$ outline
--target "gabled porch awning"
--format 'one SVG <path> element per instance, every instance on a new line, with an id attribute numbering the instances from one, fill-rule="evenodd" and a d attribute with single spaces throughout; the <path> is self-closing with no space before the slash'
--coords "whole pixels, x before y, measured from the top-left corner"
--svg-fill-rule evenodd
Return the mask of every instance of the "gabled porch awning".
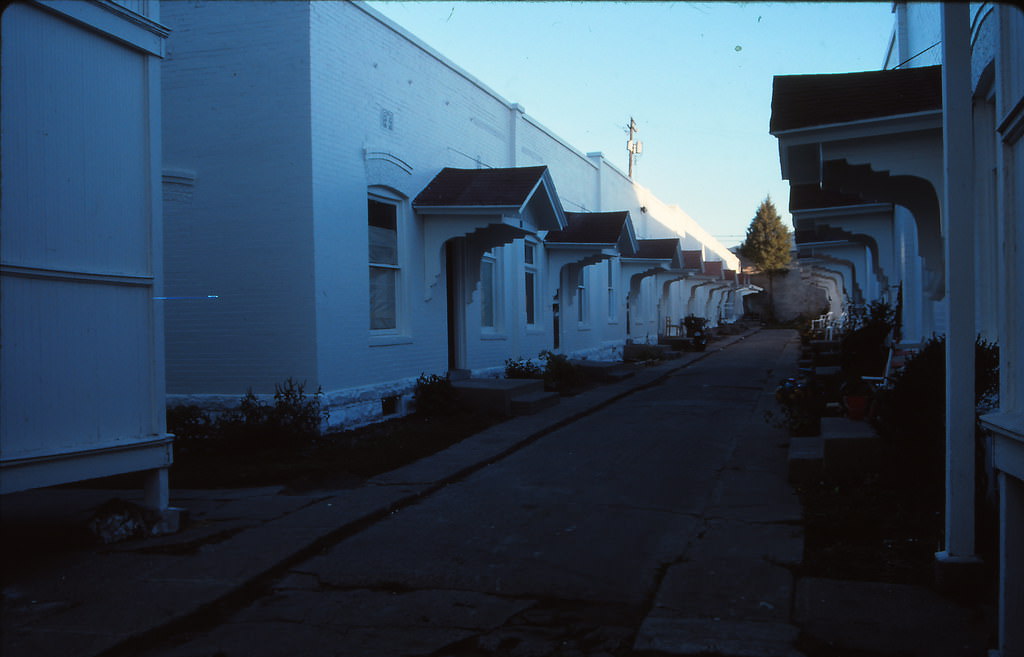
<path id="1" fill-rule="evenodd" d="M 704 274 L 712 280 L 721 280 L 723 277 L 723 263 L 720 261 L 706 261 L 704 264 Z"/>
<path id="2" fill-rule="evenodd" d="M 551 231 L 545 237 L 545 250 L 547 259 L 548 285 L 548 298 L 554 298 L 559 288 L 563 269 L 570 268 L 570 274 L 592 264 L 624 254 L 634 254 L 638 248 L 634 228 L 628 211 L 604 212 L 566 213 L 567 225 L 564 229 Z M 570 295 L 574 295 L 577 287 L 570 285 L 567 290 Z"/>
<path id="3" fill-rule="evenodd" d="M 682 252 L 683 256 L 683 268 L 697 273 L 703 273 L 703 251 L 698 249 L 699 250 L 685 250 Z"/>
<path id="4" fill-rule="evenodd" d="M 945 294 L 940 201 L 943 189 L 942 116 L 942 67 L 930 67 L 829 75 L 775 76 L 770 132 L 779 139 L 782 175 L 794 185 L 808 184 L 855 197 L 865 203 L 890 203 L 904 206 L 913 214 L 917 227 L 919 251 L 930 274 L 929 296 L 937 300 Z"/>
<path id="5" fill-rule="evenodd" d="M 642 239 L 637 241 L 637 251 L 633 257 L 622 257 L 621 262 L 622 276 L 629 281 L 629 295 L 633 296 L 639 293 L 641 281 L 645 278 L 656 274 L 670 272 L 674 273 L 683 269 L 683 258 L 679 238 L 662 238 L 658 239 Z"/>
<path id="6" fill-rule="evenodd" d="M 463 169 L 445 168 L 423 189 L 413 202 L 413 209 L 424 218 L 425 298 L 430 298 L 444 268 L 446 243 L 454 239 L 464 239 L 468 281 L 467 294 L 471 295 L 479 276 L 479 262 L 484 253 L 519 238 L 542 231 L 554 231 L 566 228 L 566 218 L 547 166 L 492 169 Z"/>

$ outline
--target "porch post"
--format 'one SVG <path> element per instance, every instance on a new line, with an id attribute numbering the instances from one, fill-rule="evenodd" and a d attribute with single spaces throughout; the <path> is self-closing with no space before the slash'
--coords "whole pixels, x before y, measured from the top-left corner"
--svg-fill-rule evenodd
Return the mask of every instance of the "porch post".
<path id="1" fill-rule="evenodd" d="M 975 439 L 974 367 L 975 315 L 974 298 L 973 151 L 969 29 L 969 4 L 947 3 L 942 6 L 943 52 L 943 113 L 944 191 L 943 220 L 949 319 L 946 340 L 946 467 L 945 546 L 937 555 L 939 583 L 955 586 L 960 578 L 945 567 L 978 562 L 975 552 L 974 501 Z"/>

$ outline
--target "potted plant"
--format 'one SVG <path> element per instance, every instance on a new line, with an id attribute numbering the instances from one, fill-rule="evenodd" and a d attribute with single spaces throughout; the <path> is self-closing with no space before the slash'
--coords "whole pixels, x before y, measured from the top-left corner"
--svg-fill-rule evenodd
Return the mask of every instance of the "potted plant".
<path id="1" fill-rule="evenodd" d="M 786 424 L 791 436 L 815 436 L 820 434 L 821 428 L 821 416 L 824 409 L 824 401 L 820 384 L 812 377 L 810 378 L 790 378 L 783 381 L 776 389 L 775 396 L 782 409 Z"/>
<path id="2" fill-rule="evenodd" d="M 840 386 L 840 392 L 843 405 L 847 417 L 852 420 L 863 420 L 866 416 L 871 390 L 869 384 L 859 377 L 851 376 L 846 379 L 844 383 Z"/>
<path id="3" fill-rule="evenodd" d="M 689 315 L 684 318 L 683 323 L 686 329 L 687 337 L 690 338 L 692 348 L 697 351 L 703 351 L 706 347 L 708 342 L 707 327 L 708 320 L 704 318 L 693 315 Z"/>

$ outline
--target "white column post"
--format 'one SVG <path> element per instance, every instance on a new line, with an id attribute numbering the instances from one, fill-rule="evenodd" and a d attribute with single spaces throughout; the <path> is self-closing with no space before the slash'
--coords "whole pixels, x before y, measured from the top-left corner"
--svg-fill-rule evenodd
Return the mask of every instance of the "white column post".
<path id="1" fill-rule="evenodd" d="M 155 511 L 166 512 L 169 507 L 169 487 L 168 468 L 158 468 L 147 471 L 144 483 L 144 506 Z"/>
<path id="2" fill-rule="evenodd" d="M 973 148 L 971 82 L 970 78 L 969 7 L 966 3 L 947 3 L 942 5 L 943 53 L 943 110 L 944 192 L 943 219 L 945 238 L 946 286 L 948 297 L 949 319 L 946 337 L 946 488 L 945 547 L 936 556 L 940 563 L 975 563 L 974 492 L 975 447 L 974 370 L 975 313 L 974 303 Z"/>

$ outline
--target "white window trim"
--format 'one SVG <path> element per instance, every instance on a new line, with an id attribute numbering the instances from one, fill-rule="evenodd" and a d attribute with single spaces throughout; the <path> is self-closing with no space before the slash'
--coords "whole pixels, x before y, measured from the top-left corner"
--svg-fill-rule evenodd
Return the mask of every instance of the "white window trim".
<path id="1" fill-rule="evenodd" d="M 407 326 L 408 312 L 406 294 L 406 274 L 404 265 L 408 258 L 408 250 L 405 245 L 408 231 L 407 217 L 408 213 L 407 198 L 387 188 L 370 187 L 367 192 L 367 201 L 372 200 L 394 206 L 396 211 L 396 233 L 397 265 L 377 264 L 369 262 L 369 254 L 367 250 L 367 275 L 371 268 L 392 269 L 396 271 L 395 290 L 395 327 L 382 329 L 368 328 L 369 346 L 386 346 L 412 343 Z M 369 313 L 369 287 L 370 283 L 368 278 L 367 283 L 367 309 Z"/>
<path id="2" fill-rule="evenodd" d="M 495 340 L 508 339 L 505 333 L 504 290 L 504 281 L 505 283 L 503 249 L 497 248 L 492 251 L 485 253 L 481 260 L 481 272 L 483 268 L 483 262 L 489 262 L 492 266 L 492 283 L 491 288 L 492 300 L 493 326 L 484 326 L 481 314 L 480 335 L 481 340 Z M 482 312 L 483 293 L 483 277 L 481 276 L 480 302 Z"/>
<path id="3" fill-rule="evenodd" d="M 591 307 L 589 295 L 588 276 L 588 271 L 589 267 L 581 267 L 578 272 L 576 296 L 577 324 L 579 329 L 584 330 L 590 327 L 591 321 Z"/>
<path id="4" fill-rule="evenodd" d="M 539 266 L 540 256 L 539 245 L 531 240 L 527 239 L 524 242 L 522 264 L 523 262 L 523 271 L 520 279 L 524 296 L 522 308 L 524 323 L 528 332 L 535 333 L 541 333 L 543 324 L 542 310 L 543 306 L 540 281 L 541 281 L 541 274 Z M 533 273 L 533 323 L 528 321 L 529 316 L 525 294 L 525 282 L 527 273 Z M 533 252 L 533 264 L 526 264 L 526 251 L 531 248 Z"/>
<path id="5" fill-rule="evenodd" d="M 607 301 L 608 305 L 607 314 L 608 324 L 618 324 L 618 309 L 616 301 L 617 295 L 616 284 L 616 276 L 614 268 L 614 260 L 606 259 L 607 269 Z"/>

